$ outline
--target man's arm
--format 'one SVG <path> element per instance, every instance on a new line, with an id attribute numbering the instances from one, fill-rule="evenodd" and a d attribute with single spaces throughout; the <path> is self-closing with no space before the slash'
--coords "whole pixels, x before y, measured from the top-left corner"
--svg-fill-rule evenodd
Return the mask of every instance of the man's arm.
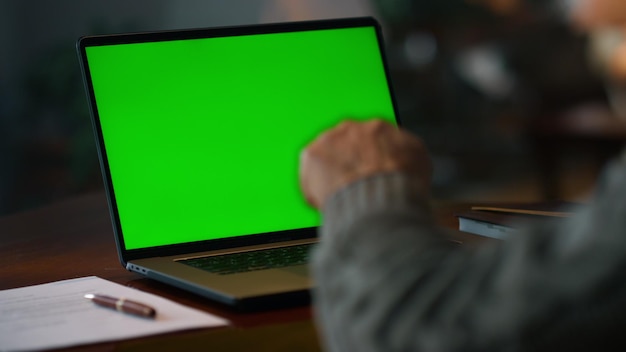
<path id="1" fill-rule="evenodd" d="M 616 339 L 604 338 L 616 326 L 624 326 L 624 314 L 610 316 L 616 311 L 622 313 L 626 310 L 626 288 L 621 280 L 626 261 L 626 169 L 622 163 L 608 170 L 602 194 L 590 209 L 576 218 L 531 229 L 506 242 L 498 242 L 479 248 L 458 248 L 442 238 L 442 230 L 433 223 L 423 182 L 428 176 L 418 177 L 420 167 L 367 173 L 318 199 L 324 218 L 320 244 L 315 254 L 313 267 L 317 288 L 314 294 L 316 313 L 322 333 L 331 351 L 370 351 L 417 350 L 434 351 L 511 350 L 564 348 L 574 340 L 573 347 L 582 348 L 589 342 L 594 349 Z M 319 154 L 337 156 L 358 147 L 343 147 L 339 144 L 333 146 L 334 153 Z M 376 145 L 366 133 L 353 141 L 358 145 Z M 342 168 L 325 167 L 325 177 L 331 177 Z M 303 177 L 303 191 L 311 191 Z M 415 154 L 415 160 L 424 160 L 423 156 Z M 304 157 L 303 173 L 308 170 Z M 317 160 L 317 165 L 324 164 L 323 159 Z"/>

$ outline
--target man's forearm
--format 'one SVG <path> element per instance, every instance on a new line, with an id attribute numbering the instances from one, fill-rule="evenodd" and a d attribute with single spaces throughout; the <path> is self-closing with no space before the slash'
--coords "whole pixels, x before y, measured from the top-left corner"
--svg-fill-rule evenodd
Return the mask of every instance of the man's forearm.
<path id="1" fill-rule="evenodd" d="M 452 244 L 445 239 L 433 222 L 428 202 L 421 189 L 401 174 L 384 174 L 360 181 L 339 193 L 329 201 L 324 209 L 324 224 L 321 235 L 321 243 L 316 253 L 314 268 L 319 283 L 315 297 L 320 321 L 329 342 L 337 350 L 353 351 L 386 350 L 390 339 L 399 341 L 408 338 L 397 335 L 408 334 L 413 335 L 412 328 L 420 311 L 425 315 L 437 303 L 439 292 L 434 291 L 424 294 L 432 297 L 409 301 L 400 298 L 404 295 L 413 295 L 416 284 L 422 285 L 431 280 L 429 267 L 444 260 Z M 406 268 L 408 262 L 412 267 Z"/>
<path id="2" fill-rule="evenodd" d="M 415 349 L 432 351 L 471 350 L 500 350 L 515 346 L 521 349 L 531 345 L 562 346 L 561 336 L 579 333 L 576 320 L 595 317 L 602 321 L 602 303 L 626 301 L 626 297 L 610 298 L 609 284 L 624 276 L 616 269 L 626 265 L 626 237 L 623 233 L 626 223 L 626 167 L 618 164 L 609 169 L 600 189 L 602 193 L 590 209 L 571 219 L 550 222 L 527 229 L 511 240 L 492 243 L 474 250 L 451 246 L 442 235 L 442 230 L 434 224 L 426 201 L 401 174 L 379 175 L 352 185 L 331 199 L 324 209 L 325 222 L 321 232 L 321 243 L 314 257 L 314 269 L 317 287 L 314 296 L 320 327 L 333 350 L 353 351 Z M 603 325 L 599 323 L 588 329 L 601 330 Z"/>

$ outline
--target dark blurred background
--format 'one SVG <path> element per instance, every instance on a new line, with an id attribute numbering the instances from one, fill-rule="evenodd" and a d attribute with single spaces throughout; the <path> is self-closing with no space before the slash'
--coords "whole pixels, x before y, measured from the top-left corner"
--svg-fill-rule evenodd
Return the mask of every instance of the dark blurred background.
<path id="1" fill-rule="evenodd" d="M 592 59 L 593 35 L 573 30 L 566 16 L 566 1 L 496 0 L 307 0 L 133 0 L 86 1 L 80 0 L 3 0 L 0 6 L 0 214 L 17 212 L 83 193 L 101 191 L 102 183 L 75 47 L 78 36 L 120 32 L 220 26 L 370 15 L 377 17 L 383 25 L 391 74 L 401 117 L 405 126 L 423 137 L 432 152 L 435 164 L 434 196 L 441 200 L 505 198 L 516 200 L 557 197 L 574 197 L 588 190 L 596 175 L 597 167 L 614 154 L 623 138 L 619 128 L 610 127 L 618 120 L 608 98 L 606 79 Z M 559 193 L 550 190 L 577 175 L 589 176 L 581 183 L 570 183 L 575 192 Z M 563 150 L 567 143 L 579 149 Z"/>

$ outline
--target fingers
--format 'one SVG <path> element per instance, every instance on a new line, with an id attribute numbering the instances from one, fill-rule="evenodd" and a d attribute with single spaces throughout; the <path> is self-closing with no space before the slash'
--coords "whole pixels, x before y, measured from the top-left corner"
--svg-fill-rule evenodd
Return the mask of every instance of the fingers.
<path id="1" fill-rule="evenodd" d="M 315 192 L 318 175 L 318 169 L 322 167 L 319 160 L 327 159 L 322 154 L 323 150 L 314 144 L 313 144 L 302 151 L 300 155 L 300 161 L 299 174 L 300 186 L 307 203 L 315 208 L 319 208 L 321 202 L 318 198 L 318 192 Z M 323 141 L 326 137 L 320 137 L 313 143 L 323 143 Z"/>
<path id="2" fill-rule="evenodd" d="M 319 208 L 330 194 L 343 185 L 352 174 L 356 163 L 361 159 L 358 155 L 358 150 L 361 138 L 359 130 L 363 128 L 363 123 L 350 120 L 345 120 L 334 127 L 322 133 L 301 152 L 299 173 L 301 189 L 306 200 L 312 207 Z"/>
<path id="3" fill-rule="evenodd" d="M 310 174 L 308 170 L 310 166 L 310 148 L 306 148 L 301 151 L 299 158 L 299 171 L 298 169 L 299 177 L 299 183 L 304 197 L 307 203 L 315 208 L 315 205 L 308 187 L 309 183 L 309 174 Z"/>
<path id="4" fill-rule="evenodd" d="M 303 150 L 300 156 L 300 184 L 306 200 L 311 205 L 318 208 L 333 194 L 350 183 L 377 173 L 401 171 L 411 173 L 426 184 L 430 182 L 431 166 L 429 157 L 420 139 L 407 132 L 383 120 L 371 120 L 364 122 L 358 122 L 347 120 L 322 134 Z"/>

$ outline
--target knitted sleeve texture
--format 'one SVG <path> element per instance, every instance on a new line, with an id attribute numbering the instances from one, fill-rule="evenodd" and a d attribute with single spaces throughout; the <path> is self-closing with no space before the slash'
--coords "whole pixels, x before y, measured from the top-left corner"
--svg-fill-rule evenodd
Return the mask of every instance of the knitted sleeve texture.
<path id="1" fill-rule="evenodd" d="M 626 346 L 622 327 L 626 325 L 626 163 L 615 162 L 607 168 L 599 181 L 597 195 L 589 206 L 573 217 L 530 224 L 514 237 L 505 241 L 495 240 L 476 247 L 457 246 L 446 239 L 445 230 L 434 224 L 427 198 L 413 180 L 402 174 L 380 174 L 354 183 L 333 196 L 324 206 L 321 240 L 314 253 L 312 267 L 316 284 L 313 294 L 316 320 L 326 347 L 331 351 L 500 351 L 600 350 L 607 346 Z"/>

